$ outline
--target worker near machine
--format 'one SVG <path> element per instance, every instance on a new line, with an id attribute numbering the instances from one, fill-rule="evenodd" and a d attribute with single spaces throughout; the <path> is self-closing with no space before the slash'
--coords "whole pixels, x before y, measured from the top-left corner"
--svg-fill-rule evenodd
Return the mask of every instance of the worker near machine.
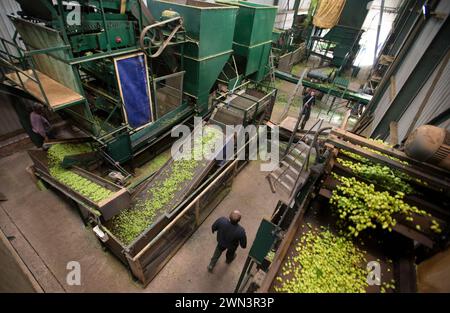
<path id="1" fill-rule="evenodd" d="M 217 232 L 217 245 L 208 267 L 208 271 L 211 272 L 216 264 L 221 255 L 222 255 L 223 251 L 227 250 L 226 255 L 226 263 L 229 264 L 235 259 L 236 255 L 236 251 L 239 245 L 245 250 L 247 243 L 247 239 L 245 231 L 243 227 L 238 224 L 241 218 L 241 214 L 237 209 L 230 214 L 229 218 L 221 217 L 215 221 L 212 227 L 212 233 Z"/>
<path id="2" fill-rule="evenodd" d="M 43 111 L 41 106 L 39 105 L 35 105 L 34 107 L 33 105 L 33 110 L 30 115 L 30 122 L 32 127 L 32 131 L 38 135 L 40 139 L 40 143 L 39 146 L 41 147 L 45 141 L 49 140 L 48 139 L 53 137 L 52 134 L 52 128 L 50 124 L 47 119 L 43 116 Z"/>
<path id="3" fill-rule="evenodd" d="M 301 129 L 304 129 L 305 126 L 310 117 L 311 111 L 312 106 L 315 105 L 315 91 L 313 90 L 309 92 L 303 97 L 303 106 L 301 115 L 302 115 Z"/>

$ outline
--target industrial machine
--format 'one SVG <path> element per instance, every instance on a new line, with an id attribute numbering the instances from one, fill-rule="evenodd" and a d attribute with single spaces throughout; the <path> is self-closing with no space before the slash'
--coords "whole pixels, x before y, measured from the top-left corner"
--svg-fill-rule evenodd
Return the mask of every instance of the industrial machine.
<path id="1" fill-rule="evenodd" d="M 171 138 L 172 127 L 183 124 L 193 128 L 194 115 L 203 118 L 202 125 L 196 127 L 207 133 L 221 130 L 226 125 L 261 123 L 270 118 L 277 91 L 263 82 L 269 72 L 270 45 L 276 8 L 249 3 L 207 2 L 191 0 L 149 0 L 146 4 L 141 0 L 83 0 L 75 2 L 40 0 L 18 0 L 22 10 L 9 16 L 16 29 L 14 40 L 0 39 L 0 63 L 4 79 L 1 90 L 43 104 L 49 112 L 57 114 L 67 126 L 62 135 L 45 143 L 47 151 L 34 149 L 28 152 L 34 163 L 34 174 L 48 185 L 62 193 L 77 205 L 84 220 L 92 225 L 96 235 L 132 272 L 141 283 L 147 284 L 222 199 L 237 171 L 246 164 L 245 160 L 220 162 L 211 159 L 184 163 L 169 157 L 143 176 L 135 175 L 153 158 L 168 148 L 175 138 Z M 29 109 L 25 106 L 18 106 L 23 125 L 29 124 Z M 231 63 L 236 79 L 232 81 L 223 74 Z"/>
<path id="2" fill-rule="evenodd" d="M 279 202 L 271 218 L 262 220 L 235 291 L 240 292 L 317 292 L 415 292 L 418 288 L 417 271 L 422 268 L 421 263 L 436 256 L 440 252 L 449 250 L 450 214 L 449 171 L 430 163 L 422 162 L 442 144 L 442 136 L 434 136 L 437 140 L 434 144 L 427 138 L 424 145 L 419 138 L 432 132 L 446 133 L 422 126 L 411 138 L 416 152 L 426 147 L 425 157 L 417 159 L 411 154 L 412 143 L 407 143 L 406 154 L 379 141 L 362 137 L 339 129 L 313 136 L 318 139 L 318 145 L 310 144 L 309 149 L 317 152 L 323 157 L 316 162 L 307 164 L 307 159 L 297 158 L 296 162 L 288 162 L 290 174 L 295 173 L 302 178 L 287 200 Z M 345 273 L 335 272 L 340 268 L 333 262 L 331 273 L 327 271 L 326 259 L 336 263 L 333 247 L 337 242 L 341 245 L 339 251 L 343 253 L 345 245 L 351 246 L 350 250 L 359 252 L 359 260 L 351 266 L 362 270 L 361 276 L 350 270 Z M 374 261 L 380 268 L 378 280 L 370 284 L 365 280 Z M 389 217 L 383 213 L 392 209 L 397 201 L 401 201 L 402 209 Z M 323 233 L 334 238 L 324 246 L 312 246 L 318 244 Z M 354 203 L 359 196 L 360 188 L 372 188 L 370 192 L 362 192 L 362 202 Z M 369 206 L 363 203 L 374 196 L 383 196 Z M 340 275 L 350 278 L 351 284 L 346 288 L 344 280 L 339 280 Z M 352 253 L 343 258 L 342 264 L 351 264 Z M 387 198 L 393 201 L 389 207 L 382 207 Z M 283 186 L 274 186 L 281 192 L 285 192 Z M 300 162 L 304 165 L 300 168 L 294 166 Z M 326 253 L 315 260 L 314 256 L 320 255 Z M 422 271 L 434 270 L 428 267 Z M 305 135 L 302 140 L 307 141 Z"/>
<path id="3" fill-rule="evenodd" d="M 288 29 L 274 29 L 272 35 L 272 49 L 275 60 L 274 62 L 277 69 L 283 72 L 290 73 L 295 65 L 302 61 L 307 56 L 306 43 L 311 33 L 311 28 L 312 16 L 316 8 L 317 2 L 312 1 L 307 11 L 300 12 L 299 9 L 301 1 L 299 0 L 294 2 L 294 11 L 292 27 Z"/>
<path id="4" fill-rule="evenodd" d="M 249 3 L 206 3 L 195 1 L 148 1 L 148 8 L 141 0 L 121 1 L 79 1 L 76 6 L 60 1 L 25 1 L 19 1 L 23 10 L 10 17 L 16 28 L 17 32 L 13 42 L 2 39 L 1 50 L 7 85 L 27 92 L 50 109 L 74 120 L 76 125 L 92 136 L 114 161 L 123 163 L 132 159 L 150 147 L 152 142 L 173 126 L 195 114 L 206 115 L 209 111 L 210 97 L 219 75 L 230 60 L 237 61 L 240 81 L 250 78 L 255 81 L 260 81 L 267 75 L 271 33 L 276 8 Z M 129 79 L 139 80 L 139 88 L 128 88 Z"/>
<path id="5" fill-rule="evenodd" d="M 150 146 L 149 142 L 153 141 L 171 126 L 193 114 L 194 109 L 183 96 L 182 86 L 184 73 L 175 59 L 171 69 L 163 59 L 168 57 L 160 49 L 185 42 L 185 33 L 181 27 L 181 17 L 174 17 L 157 23 L 142 1 L 80 1 L 73 5 L 60 1 L 19 1 L 22 11 L 10 16 L 17 31 L 13 42 L 2 39 L 2 64 L 7 80 L 5 84 L 28 93 L 50 110 L 57 113 L 67 119 L 94 139 L 103 150 L 116 162 L 122 163 L 131 160 Z M 158 34 L 158 39 L 146 37 L 147 32 Z M 131 80 L 136 88 L 128 88 Z M 155 25 L 150 29 L 144 27 L 151 24 Z M 157 45 L 147 44 L 153 40 Z"/>
<path id="6" fill-rule="evenodd" d="M 351 66 L 359 50 L 359 43 L 362 32 L 362 27 L 368 11 L 367 5 L 369 1 L 344 1 L 326 2 L 312 1 L 307 12 L 298 12 L 298 4 L 297 0 L 294 7 L 295 11 L 292 28 L 285 30 L 273 30 L 273 48 L 276 66 L 275 77 L 296 84 L 295 90 L 299 90 L 303 85 L 304 89 L 313 89 L 319 92 L 317 97 L 328 106 L 327 115 L 331 115 L 329 121 L 333 120 L 335 113 L 345 111 L 356 117 L 362 114 L 372 97 L 364 88 L 350 87 L 350 81 L 344 73 L 352 67 L 352 77 L 357 74 L 359 68 Z M 304 60 L 309 60 L 311 55 L 320 60 L 311 68 L 304 68 L 300 74 L 297 67 L 293 74 L 294 66 Z M 292 102 L 288 101 L 287 106 L 283 112 L 287 112 Z"/>
<path id="7" fill-rule="evenodd" d="M 347 68 L 351 65 L 359 50 L 359 41 L 362 34 L 363 30 L 361 29 L 368 12 L 367 5 L 370 1 L 365 1 L 347 0 L 340 15 L 338 23 L 329 30 L 313 27 L 311 36 L 308 41 L 308 52 L 317 56 L 324 60 L 327 60 L 334 66 L 338 67 L 340 71 Z"/>
<path id="8" fill-rule="evenodd" d="M 425 162 L 450 170 L 450 133 L 447 129 L 441 128 L 431 125 L 422 125 L 416 129 L 409 135 L 407 140 L 405 143 L 405 153 L 412 158 Z"/>

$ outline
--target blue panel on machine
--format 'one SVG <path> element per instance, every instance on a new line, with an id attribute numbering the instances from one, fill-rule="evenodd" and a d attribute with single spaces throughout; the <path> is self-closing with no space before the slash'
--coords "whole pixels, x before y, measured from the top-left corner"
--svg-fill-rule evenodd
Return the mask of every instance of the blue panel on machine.
<path id="1" fill-rule="evenodd" d="M 138 128 L 153 121 L 153 117 L 151 105 L 151 100 L 149 88 L 148 74 L 146 60 L 143 53 L 140 53 L 118 58 L 117 57 L 114 61 L 121 95 L 124 106 L 126 119 L 129 125 L 133 128 Z"/>

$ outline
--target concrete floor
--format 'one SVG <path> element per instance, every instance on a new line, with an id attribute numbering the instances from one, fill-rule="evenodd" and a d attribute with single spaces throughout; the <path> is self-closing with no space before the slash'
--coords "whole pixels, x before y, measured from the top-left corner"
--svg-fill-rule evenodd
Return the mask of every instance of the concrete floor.
<path id="1" fill-rule="evenodd" d="M 322 127 L 339 127 L 341 126 L 346 109 L 344 108 L 340 108 L 333 114 L 327 114 L 329 104 L 322 103 L 320 100 L 316 100 L 316 105 L 312 107 L 310 118 L 305 125 L 305 130 L 309 129 L 316 123 L 318 119 L 323 119 Z M 287 100 L 295 88 L 295 84 L 283 80 L 277 79 L 278 97 L 284 96 Z M 277 103 L 274 107 L 272 112 L 271 121 L 278 124 L 282 122 L 280 118 L 285 108 L 285 103 Z M 294 100 L 288 111 L 287 116 L 297 119 L 299 113 L 300 99 L 297 95 Z M 350 129 L 356 123 L 356 119 L 352 117 L 348 121 L 346 129 Z M 321 100 L 325 100 L 326 96 L 325 97 Z"/>
<path id="2" fill-rule="evenodd" d="M 272 193 L 265 177 L 267 173 L 259 171 L 259 161 L 254 161 L 247 165 L 234 181 L 231 191 L 194 234 L 145 289 L 135 282 L 128 271 L 113 255 L 103 250 L 92 231 L 84 226 L 75 208 L 71 207 L 63 197 L 51 190 L 40 191 L 26 168 L 33 163 L 24 151 L 0 159 L 0 190 L 9 200 L 0 203 L 0 228 L 41 288 L 46 292 L 191 292 L 233 292 L 251 244 L 258 228 L 261 218 L 271 216 L 279 197 Z M 243 212 L 242 224 L 247 232 L 249 247 L 243 251 L 239 249 L 236 260 L 230 265 L 226 265 L 223 257 L 218 263 L 213 273 L 208 273 L 206 267 L 213 252 L 216 242 L 210 228 L 215 219 L 228 214 L 232 209 L 239 209 Z M 66 277 L 69 272 L 66 268 L 69 261 L 78 261 L 81 266 L 81 286 L 69 286 L 66 281 Z M 14 270 L 12 267 L 0 270 Z"/>

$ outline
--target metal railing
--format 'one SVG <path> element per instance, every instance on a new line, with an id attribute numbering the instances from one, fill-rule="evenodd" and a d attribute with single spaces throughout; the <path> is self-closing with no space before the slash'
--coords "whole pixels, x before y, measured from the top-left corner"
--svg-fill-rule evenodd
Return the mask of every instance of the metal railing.
<path id="1" fill-rule="evenodd" d="M 54 47 L 46 49 L 34 50 L 28 51 L 24 49 L 17 44 L 3 38 L 0 38 L 0 62 L 4 65 L 16 75 L 18 80 L 8 79 L 25 91 L 27 90 L 26 85 L 23 79 L 25 77 L 28 81 L 28 79 L 37 84 L 42 97 L 42 99 L 37 99 L 44 102 L 44 104 L 50 107 L 50 102 L 41 82 L 37 73 L 35 61 L 33 57 L 42 54 L 47 54 L 51 52 L 70 48 L 68 46 Z M 17 55 L 11 52 L 13 47 Z"/>

